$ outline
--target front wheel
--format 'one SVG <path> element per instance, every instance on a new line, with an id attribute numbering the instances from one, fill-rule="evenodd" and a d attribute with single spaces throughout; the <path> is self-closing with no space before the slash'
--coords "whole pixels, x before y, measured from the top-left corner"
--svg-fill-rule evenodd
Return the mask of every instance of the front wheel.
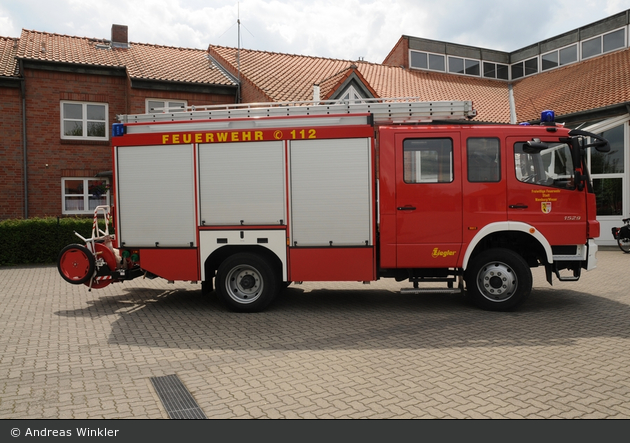
<path id="1" fill-rule="evenodd" d="M 630 253 L 630 238 L 623 238 L 620 234 L 617 239 L 617 242 L 620 249 L 625 253 Z"/>
<path id="2" fill-rule="evenodd" d="M 279 291 L 279 281 L 277 274 L 269 264 L 258 255 L 250 253 L 238 253 L 227 258 L 218 268 L 216 278 L 216 290 L 223 301 L 230 309 L 239 312 L 258 312 L 263 310 L 276 296 Z"/>
<path id="3" fill-rule="evenodd" d="M 532 286 L 532 276 L 530 268 L 520 255 L 509 249 L 498 248 L 482 252 L 473 259 L 465 274 L 467 292 L 471 295 L 473 302 L 479 307 L 486 310 L 501 311 L 507 311 L 515 308 L 527 298 L 531 292 Z"/>

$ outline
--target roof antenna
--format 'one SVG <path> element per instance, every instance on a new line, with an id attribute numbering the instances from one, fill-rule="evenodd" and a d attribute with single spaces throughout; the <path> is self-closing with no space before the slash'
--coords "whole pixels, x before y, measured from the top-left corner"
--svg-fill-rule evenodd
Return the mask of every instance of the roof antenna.
<path id="1" fill-rule="evenodd" d="M 241 80 L 240 57 L 240 50 L 241 42 L 240 27 L 241 23 L 240 22 L 240 1 L 237 5 L 237 14 L 238 34 L 237 41 L 238 39 L 237 52 L 237 66 L 238 72 L 237 99 L 237 103 L 241 103 Z"/>

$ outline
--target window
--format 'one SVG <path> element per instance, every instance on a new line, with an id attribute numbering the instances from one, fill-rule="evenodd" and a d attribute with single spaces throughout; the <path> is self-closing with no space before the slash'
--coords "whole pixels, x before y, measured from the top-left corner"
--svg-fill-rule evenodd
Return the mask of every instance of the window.
<path id="1" fill-rule="evenodd" d="M 108 136 L 108 104 L 72 102 L 64 101 L 61 104 L 61 139 L 68 139 L 95 140 L 107 140 Z"/>
<path id="2" fill-rule="evenodd" d="M 625 123 L 598 134 L 608 140 L 611 148 L 608 153 L 597 152 L 593 149 L 588 150 L 590 159 L 590 169 L 593 179 L 593 185 L 597 201 L 597 215 L 610 215 L 619 216 L 623 215 L 623 197 L 624 165 L 625 161 L 624 152 L 624 131 Z"/>
<path id="3" fill-rule="evenodd" d="M 146 102 L 146 113 L 163 112 L 184 112 L 187 105 L 187 101 L 167 101 L 156 99 L 147 99 Z"/>
<path id="4" fill-rule="evenodd" d="M 483 67 L 484 71 L 483 76 L 489 78 L 493 78 L 505 80 L 509 80 L 508 66 L 506 65 L 496 63 L 484 62 Z"/>
<path id="5" fill-rule="evenodd" d="M 453 144 L 451 139 L 409 139 L 404 141 L 403 148 L 403 156 L 404 182 L 409 184 L 420 183 L 447 183 L 453 181 Z"/>
<path id="6" fill-rule="evenodd" d="M 413 68 L 433 70 L 437 71 L 446 72 L 446 67 L 445 56 L 443 55 L 429 53 L 411 50 L 410 53 L 410 66 Z"/>
<path id="7" fill-rule="evenodd" d="M 109 184 L 106 179 L 86 178 L 71 178 L 62 178 L 62 214 L 91 214 L 98 205 L 109 205 Z"/>
<path id="8" fill-rule="evenodd" d="M 523 149 L 524 143 L 517 143 L 514 148 L 515 162 L 515 171 L 517 180 L 522 182 L 536 185 L 566 189 L 574 189 L 572 154 L 570 147 L 566 144 L 562 143 L 549 143 L 549 147 L 537 153 L 526 153 Z"/>
<path id="9" fill-rule="evenodd" d="M 578 61 L 577 44 L 575 44 L 565 48 L 547 53 L 542 55 L 542 67 L 541 67 L 543 71 L 568 64 Z"/>
<path id="10" fill-rule="evenodd" d="M 582 58 L 584 59 L 625 47 L 625 42 L 626 38 L 625 33 L 625 28 L 621 28 L 621 29 L 586 40 L 582 42 Z"/>
<path id="11" fill-rule="evenodd" d="M 449 72 L 452 73 L 469 75 L 480 76 L 480 64 L 479 60 L 459 58 L 460 57 L 454 57 L 448 56 Z"/>
<path id="12" fill-rule="evenodd" d="M 346 90 L 344 94 L 340 97 L 340 100 L 346 101 L 350 103 L 361 103 L 363 102 L 363 98 L 356 90 L 353 86 L 349 86 Z"/>
<path id="13" fill-rule="evenodd" d="M 520 62 L 511 65 L 512 75 L 512 79 L 515 79 L 534 74 L 538 73 L 538 59 L 539 58 L 536 57 Z"/>
<path id="14" fill-rule="evenodd" d="M 500 167 L 500 147 L 499 140 L 495 138 L 469 138 L 467 141 L 467 154 L 468 182 L 498 182 L 501 180 Z"/>

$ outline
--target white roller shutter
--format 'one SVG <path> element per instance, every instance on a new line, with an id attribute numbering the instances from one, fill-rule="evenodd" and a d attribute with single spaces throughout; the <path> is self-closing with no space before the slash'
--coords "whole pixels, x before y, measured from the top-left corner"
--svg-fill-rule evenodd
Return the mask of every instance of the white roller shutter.
<path id="1" fill-rule="evenodd" d="M 372 195 L 370 145 L 369 139 L 332 139 L 320 140 L 290 141 L 291 226 L 292 246 L 331 246 L 350 246 L 371 245 L 373 241 L 371 234 Z"/>
<path id="2" fill-rule="evenodd" d="M 201 223 L 205 225 L 277 225 L 286 221 L 285 209 L 285 175 L 283 141 L 272 142 L 254 142 L 211 144 L 203 144 L 199 146 L 199 167 L 200 211 Z"/>
<path id="3" fill-rule="evenodd" d="M 170 247 L 188 247 L 196 245 L 195 224 L 193 145 L 159 145 L 157 146 L 137 146 L 117 148 L 117 181 L 118 197 L 117 206 L 120 222 L 118 233 L 120 241 L 128 246 L 147 247 Z"/>

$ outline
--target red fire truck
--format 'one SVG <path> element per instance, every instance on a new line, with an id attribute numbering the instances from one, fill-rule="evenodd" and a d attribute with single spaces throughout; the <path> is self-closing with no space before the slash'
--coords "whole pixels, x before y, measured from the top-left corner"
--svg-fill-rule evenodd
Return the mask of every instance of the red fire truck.
<path id="1" fill-rule="evenodd" d="M 467 293 L 479 307 L 490 310 L 511 310 L 524 301 L 532 289 L 531 267 L 544 266 L 549 284 L 554 273 L 560 281 L 578 280 L 582 269 L 595 269 L 599 224 L 596 219 L 595 198 L 584 159 L 588 147 L 604 152 L 610 149 L 606 139 L 554 123 L 551 112 L 545 112 L 540 125 L 501 125 L 470 122 L 476 114 L 470 102 L 425 102 L 408 99 L 379 99 L 357 103 L 332 102 L 243 105 L 198 108 L 177 112 L 121 116 L 112 129 L 113 181 L 113 208 L 97 207 L 92 237 L 62 250 L 57 264 L 65 281 L 97 288 L 143 276 L 202 283 L 202 290 L 215 291 L 231 310 L 251 312 L 263 310 L 290 282 L 319 281 L 374 281 L 384 277 L 411 282 L 405 293 Z M 115 222 L 115 236 L 99 228 L 95 220 L 99 214 Z M 422 288 L 426 282 L 444 282 L 444 288 Z"/>

